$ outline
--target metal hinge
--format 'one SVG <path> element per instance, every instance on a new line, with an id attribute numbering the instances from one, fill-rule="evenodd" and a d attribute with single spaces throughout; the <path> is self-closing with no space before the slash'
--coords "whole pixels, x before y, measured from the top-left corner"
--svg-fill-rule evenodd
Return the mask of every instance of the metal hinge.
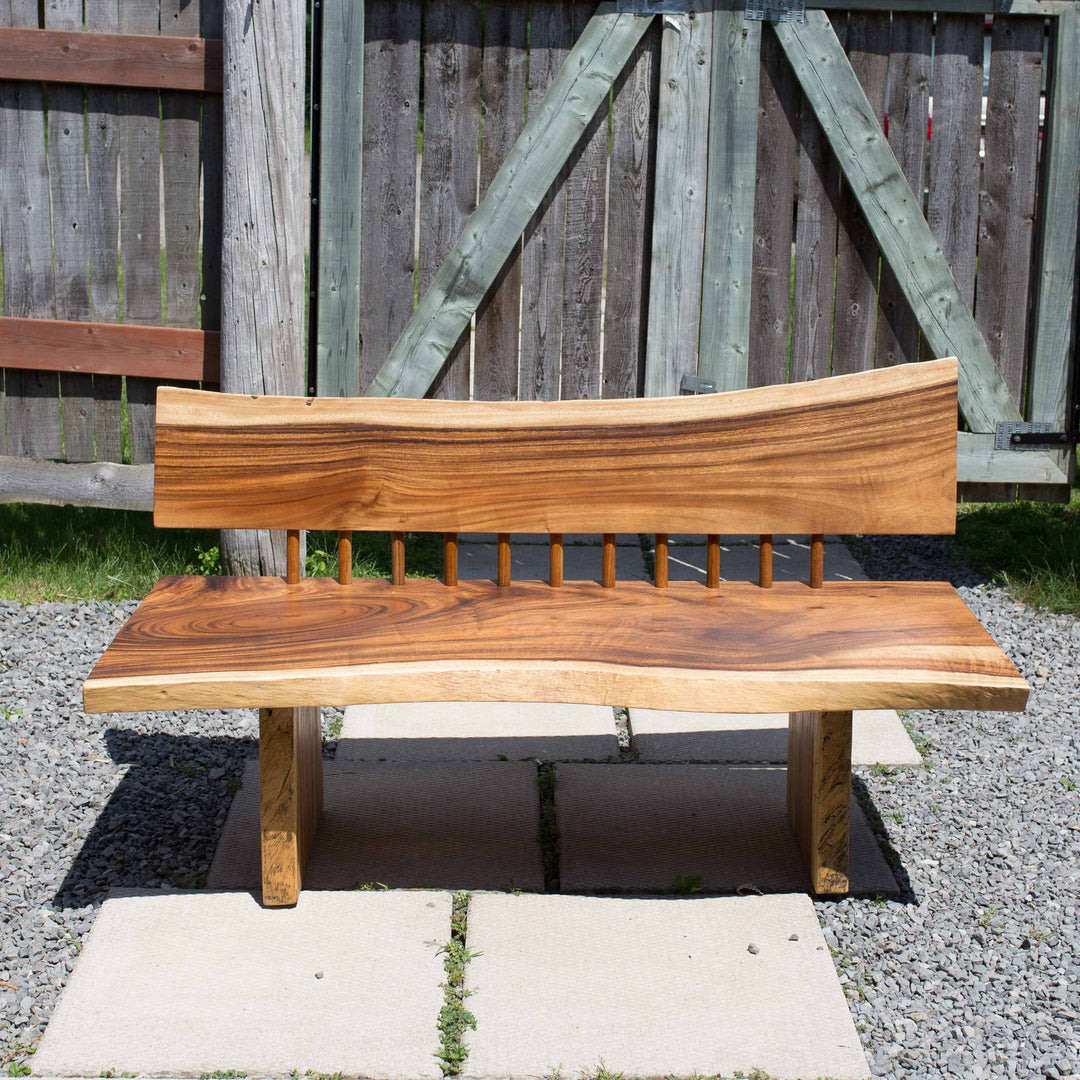
<path id="1" fill-rule="evenodd" d="M 681 378 L 680 389 L 680 395 L 692 395 L 712 393 L 718 392 L 715 381 L 699 377 L 695 375 L 685 374 Z"/>
<path id="2" fill-rule="evenodd" d="M 776 22 L 790 22 L 805 23 L 806 0 L 747 0 L 746 6 L 745 17 L 750 20 Z"/>
<path id="3" fill-rule="evenodd" d="M 688 10 L 689 0 L 616 0 L 616 12 L 640 15 L 673 14 L 686 14 Z"/>
<path id="4" fill-rule="evenodd" d="M 1078 440 L 1078 424 L 1070 431 L 1055 430 L 1051 422 L 998 422 L 996 427 L 995 442 L 995 450 L 1030 451 L 1053 449 L 1063 449 L 1076 444 Z M 1080 415 L 1074 414 L 1080 420 Z"/>

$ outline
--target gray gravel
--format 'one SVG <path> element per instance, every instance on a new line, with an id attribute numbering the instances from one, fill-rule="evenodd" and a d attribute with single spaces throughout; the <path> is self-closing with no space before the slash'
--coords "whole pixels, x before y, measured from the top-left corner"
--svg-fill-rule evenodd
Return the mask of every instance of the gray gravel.
<path id="1" fill-rule="evenodd" d="M 899 901 L 847 900 L 816 905 L 875 1075 L 897 1077 L 1064 1077 L 1080 1073 L 1080 677 L 1080 620 L 1034 612 L 980 581 L 943 540 L 867 539 L 856 550 L 871 578 L 950 578 L 1035 689 L 1025 715 L 913 712 L 908 719 L 927 746 L 934 767 L 923 770 L 857 770 L 856 786 L 906 891 Z M 133 604 L 0 606 L 0 918 L 0 1062 L 38 1040 L 102 898 L 111 887 L 158 889 L 201 885 L 246 758 L 255 753 L 256 719 L 249 711 L 85 717 L 80 710 L 80 684 Z"/>

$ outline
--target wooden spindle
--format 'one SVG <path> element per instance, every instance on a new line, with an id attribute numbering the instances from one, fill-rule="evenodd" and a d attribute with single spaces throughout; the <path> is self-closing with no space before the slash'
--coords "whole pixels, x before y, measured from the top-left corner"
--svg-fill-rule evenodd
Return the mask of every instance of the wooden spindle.
<path id="1" fill-rule="evenodd" d="M 771 588 L 773 584 L 773 536 L 769 534 L 761 534 L 759 538 L 759 586 L 763 588 Z"/>
<path id="2" fill-rule="evenodd" d="M 403 585 L 405 578 L 405 532 L 391 532 L 391 580 L 393 586 Z"/>
<path id="3" fill-rule="evenodd" d="M 563 557 L 563 533 L 550 533 L 550 562 L 549 579 L 551 587 L 561 587 L 563 583 L 564 564 Z"/>
<path id="4" fill-rule="evenodd" d="M 498 533 L 498 548 L 497 583 L 498 587 L 508 587 L 511 583 L 511 556 L 510 533 Z"/>
<path id="5" fill-rule="evenodd" d="M 340 585 L 349 585 L 352 579 L 352 531 L 338 531 L 338 580 Z"/>
<path id="6" fill-rule="evenodd" d="M 458 582 L 458 534 L 454 532 L 446 532 L 444 536 L 444 583 L 448 586 L 456 586 Z"/>
<path id="7" fill-rule="evenodd" d="M 603 533 L 601 585 L 605 588 L 614 588 L 616 581 L 616 534 Z"/>
<path id="8" fill-rule="evenodd" d="M 668 584 L 668 534 L 655 534 L 654 572 L 654 583 L 657 588 L 666 588 Z"/>
<path id="9" fill-rule="evenodd" d="M 824 538 L 822 534 L 813 534 L 811 538 L 810 579 L 810 588 L 821 588 L 823 584 L 824 560 Z"/>
<path id="10" fill-rule="evenodd" d="M 286 583 L 295 584 L 300 581 L 300 530 L 287 530 L 287 554 Z"/>
<path id="11" fill-rule="evenodd" d="M 720 584 L 720 536 L 716 534 L 709 534 L 707 538 L 706 586 L 711 589 L 718 589 Z"/>

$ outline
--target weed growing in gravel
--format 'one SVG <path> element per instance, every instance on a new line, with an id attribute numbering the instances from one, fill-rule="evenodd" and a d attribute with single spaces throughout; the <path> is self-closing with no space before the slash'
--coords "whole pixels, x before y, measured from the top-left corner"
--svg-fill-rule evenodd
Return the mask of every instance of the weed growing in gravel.
<path id="1" fill-rule="evenodd" d="M 7 1077 L 23 1077 L 31 1075 L 31 1068 L 26 1064 L 13 1061 L 8 1066 Z"/>
<path id="2" fill-rule="evenodd" d="M 702 878 L 697 875 L 677 875 L 674 884 L 674 892 L 681 895 L 688 895 L 700 892 L 702 891 Z"/>
<path id="3" fill-rule="evenodd" d="M 248 1075 L 247 1073 L 235 1070 L 215 1070 L 214 1072 L 201 1074 L 200 1080 L 244 1080 Z"/>
<path id="4" fill-rule="evenodd" d="M 464 1040 L 465 1031 L 476 1028 L 476 1018 L 464 1005 L 471 992 L 464 987 L 465 966 L 480 953 L 468 951 L 466 943 L 468 912 L 471 893 L 461 892 L 454 896 L 451 926 L 451 939 L 437 951 L 443 956 L 446 980 L 442 985 L 444 992 L 444 1003 L 440 1011 L 438 1023 L 442 1045 L 436 1056 L 440 1061 L 444 1077 L 457 1076 L 468 1056 L 468 1047 Z"/>
<path id="5" fill-rule="evenodd" d="M 1071 792 L 1076 790 L 1076 781 L 1069 777 L 1060 778 L 1060 783 L 1065 790 Z"/>
<path id="6" fill-rule="evenodd" d="M 601 1059 L 596 1069 L 592 1072 L 585 1071 L 583 1074 L 583 1080 L 624 1080 L 624 1073 L 620 1072 L 614 1072 L 608 1069 Z"/>

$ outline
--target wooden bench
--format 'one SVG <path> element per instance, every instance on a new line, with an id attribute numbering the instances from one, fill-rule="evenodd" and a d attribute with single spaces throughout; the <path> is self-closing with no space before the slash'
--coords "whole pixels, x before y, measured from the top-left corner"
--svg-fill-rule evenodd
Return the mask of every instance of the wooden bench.
<path id="1" fill-rule="evenodd" d="M 168 577 L 159 582 L 110 645 L 83 688 L 87 712 L 259 707 L 263 900 L 268 905 L 295 904 L 323 802 L 319 705 L 452 700 L 579 702 L 683 710 L 790 713 L 787 805 L 816 893 L 846 892 L 852 710 L 877 708 L 1024 709 L 1029 687 L 948 583 L 823 582 L 823 533 L 949 533 L 955 528 L 957 362 L 943 360 L 800 384 L 697 397 L 595 402 L 495 403 L 424 400 L 258 398 L 163 388 L 158 393 L 155 504 L 157 526 L 288 529 L 288 578 Z M 351 578 L 351 530 L 386 530 L 392 533 L 392 580 Z M 655 581 L 616 583 L 615 533 L 656 533 Z M 458 580 L 457 535 L 465 531 L 498 534 L 498 580 Z M 445 533 L 445 579 L 405 580 L 405 530 Z M 667 536 L 671 533 L 708 534 L 707 582 L 668 581 Z M 339 580 L 300 577 L 300 528 L 339 531 Z M 510 581 L 510 542 L 512 533 L 550 533 L 550 581 Z M 756 584 L 721 579 L 720 533 L 760 535 L 760 576 Z M 773 583 L 771 534 L 811 533 L 810 581 Z M 565 533 L 603 534 L 599 581 L 563 582 L 562 539 Z"/>

